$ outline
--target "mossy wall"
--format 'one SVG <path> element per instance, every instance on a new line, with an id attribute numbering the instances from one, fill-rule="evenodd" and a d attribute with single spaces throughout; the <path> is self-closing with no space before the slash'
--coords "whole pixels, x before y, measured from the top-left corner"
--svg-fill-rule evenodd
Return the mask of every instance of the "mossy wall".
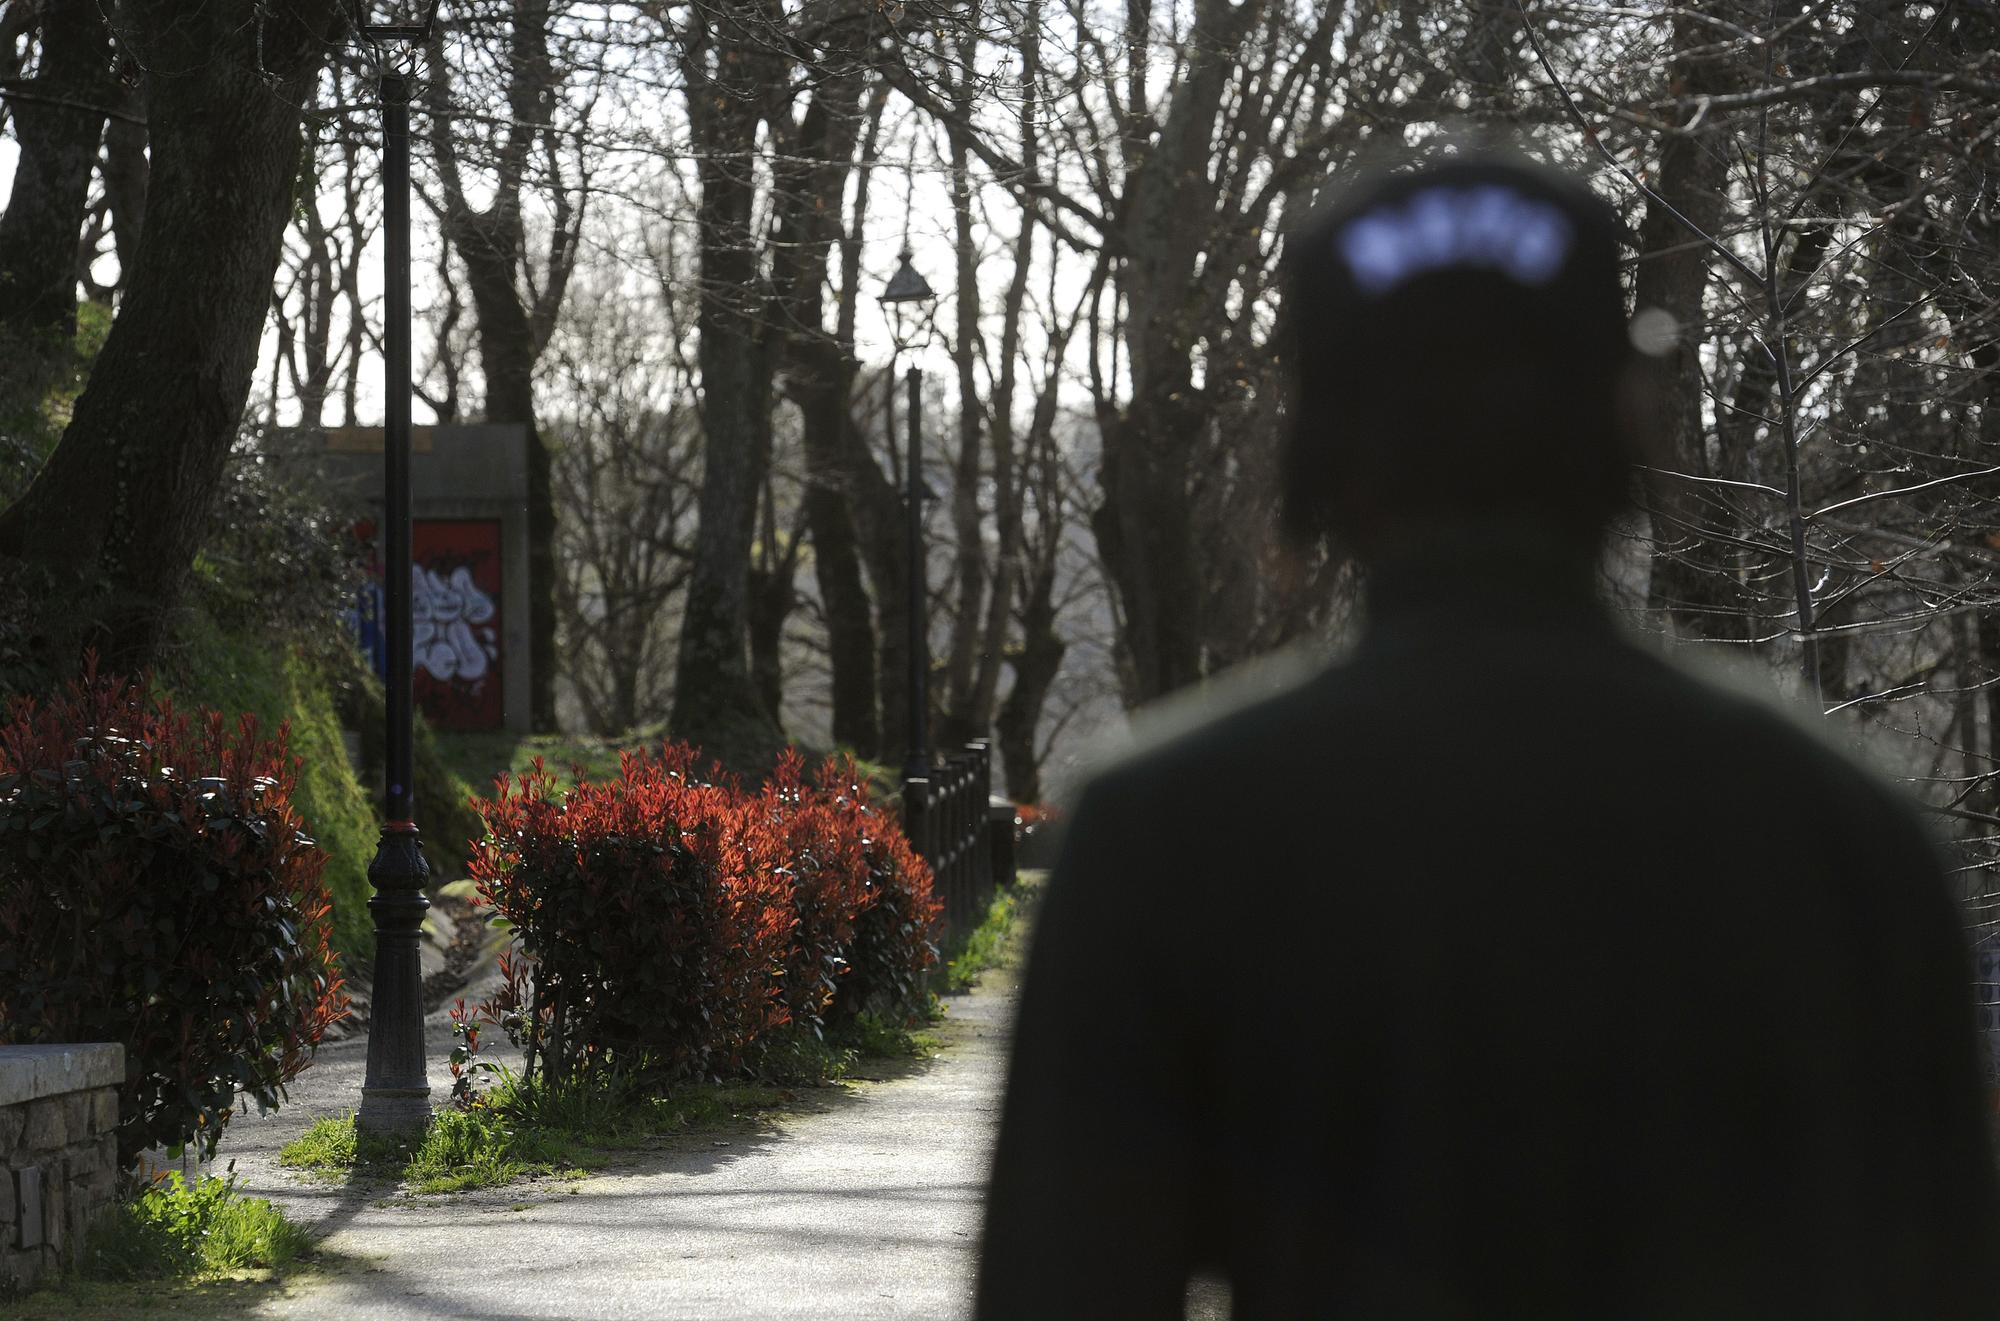
<path id="1" fill-rule="evenodd" d="M 198 611 L 190 611 L 181 622 L 162 685 L 179 707 L 253 713 L 268 730 L 288 721 L 290 752 L 301 763 L 295 804 L 315 839 L 330 856 L 325 878 L 334 902 L 334 943 L 348 968 L 367 967 L 373 927 L 366 906 L 371 891 L 365 875 L 379 836 L 379 820 L 349 761 L 331 687 L 319 666 L 281 639 L 232 633 Z"/>

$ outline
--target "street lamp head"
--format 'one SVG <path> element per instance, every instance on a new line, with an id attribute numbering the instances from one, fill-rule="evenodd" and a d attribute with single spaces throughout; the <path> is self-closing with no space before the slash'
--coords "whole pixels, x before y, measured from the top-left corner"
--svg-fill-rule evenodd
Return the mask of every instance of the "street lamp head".
<path id="1" fill-rule="evenodd" d="M 917 333 L 925 324 L 925 306 L 935 300 L 935 293 L 924 278 L 912 265 L 910 248 L 905 247 L 900 256 L 898 266 L 882 292 L 881 301 L 887 310 L 893 339 L 899 352 L 909 349 Z"/>
<path id="2" fill-rule="evenodd" d="M 441 0 L 347 0 L 357 34 L 370 43 L 414 46 L 429 40 Z"/>

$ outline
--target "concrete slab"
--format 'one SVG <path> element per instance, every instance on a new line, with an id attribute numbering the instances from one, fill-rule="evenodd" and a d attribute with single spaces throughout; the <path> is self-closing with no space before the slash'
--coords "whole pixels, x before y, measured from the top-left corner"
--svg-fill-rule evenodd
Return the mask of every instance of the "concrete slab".
<path id="1" fill-rule="evenodd" d="M 68 1092 L 122 1084 L 124 1080 L 124 1047 L 116 1043 L 69 1044 L 0 1046 L 0 1106 Z"/>

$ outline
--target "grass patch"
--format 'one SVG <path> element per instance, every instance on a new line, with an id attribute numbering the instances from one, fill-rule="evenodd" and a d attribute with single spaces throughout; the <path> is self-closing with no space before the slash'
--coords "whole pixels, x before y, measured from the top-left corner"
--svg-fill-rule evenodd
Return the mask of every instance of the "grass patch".
<path id="1" fill-rule="evenodd" d="M 664 726 L 645 726 L 613 739 L 582 735 L 528 735 L 501 731 L 483 732 L 435 732 L 435 742 L 443 764 L 468 785 L 477 797 L 491 797 L 495 780 L 501 773 L 521 774 L 539 757 L 560 782 L 573 786 L 580 778 L 594 781 L 615 778 L 622 750 L 656 750 L 665 736 Z"/>
<path id="2" fill-rule="evenodd" d="M 403 1179 L 412 1192 L 432 1194 L 503 1185 L 532 1177 L 581 1172 L 580 1155 L 573 1144 L 555 1132 L 517 1126 L 495 1109 L 484 1107 L 470 1111 L 444 1111 L 436 1114 L 404 1168 Z"/>
<path id="3" fill-rule="evenodd" d="M 309 1233 L 286 1219 L 272 1202 L 239 1194 L 232 1179 L 205 1177 L 189 1183 L 176 1171 L 105 1215 L 86 1246 L 81 1274 L 86 1279 L 110 1282 L 213 1277 L 253 1268 L 276 1269 L 290 1264 L 311 1250 Z"/>
<path id="4" fill-rule="evenodd" d="M 871 1012 L 863 1012 L 840 1034 L 843 1041 L 862 1057 L 881 1059 L 929 1059 L 937 1053 L 943 1043 L 935 1035 L 891 1022 Z"/>
<path id="5" fill-rule="evenodd" d="M 373 1139 L 357 1132 L 353 1116 L 324 1117 L 280 1150 L 279 1164 L 322 1178 L 358 1172 L 399 1182 L 413 1194 L 444 1194 L 505 1185 L 536 1177 L 579 1179 L 600 1165 L 605 1154 L 648 1146 L 658 1139 L 686 1132 L 717 1128 L 748 1115 L 778 1107 L 795 1097 L 786 1087 L 763 1082 L 694 1085 L 651 1096 L 612 1077 L 550 1094 L 509 1080 L 472 1109 L 439 1111 L 415 1145 Z"/>
<path id="6" fill-rule="evenodd" d="M 1023 878 L 1011 885 L 999 888 L 979 925 L 970 932 L 956 954 L 946 962 L 945 979 L 949 991 L 958 992 L 970 989 L 981 973 L 999 964 L 1007 957 L 1021 917 L 1039 893 L 1039 885 L 1035 880 Z"/>
<path id="7" fill-rule="evenodd" d="M 335 1174 L 353 1169 L 357 1166 L 360 1146 L 354 1117 L 351 1113 L 341 1117 L 327 1116 L 315 1121 L 302 1135 L 281 1147 L 278 1159 L 279 1165 L 321 1174 Z"/>

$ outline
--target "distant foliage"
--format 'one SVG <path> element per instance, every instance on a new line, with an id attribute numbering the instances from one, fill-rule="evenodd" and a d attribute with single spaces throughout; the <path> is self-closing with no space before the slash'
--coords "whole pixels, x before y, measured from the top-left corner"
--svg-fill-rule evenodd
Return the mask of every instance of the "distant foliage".
<path id="1" fill-rule="evenodd" d="M 503 778 L 495 799 L 480 804 L 489 832 L 471 866 L 482 903 L 512 927 L 522 957 L 505 960 L 505 990 L 481 1008 L 483 1015 L 528 1042 L 530 1071 L 557 1082 L 610 1072 L 676 1079 L 742 1073 L 779 1027 L 810 1029 L 868 1007 L 907 1014 L 921 1002 L 922 974 L 937 958 L 930 934 L 938 913 L 928 870 L 910 849 L 895 821 L 869 805 L 851 763 L 830 761 L 809 777 L 797 752 L 786 753 L 770 783 L 754 793 L 696 776 L 692 749 L 669 742 L 658 756 L 625 755 L 616 780 L 582 783 L 565 793 L 539 764 L 517 778 Z"/>
<path id="2" fill-rule="evenodd" d="M 270 739 L 246 716 L 232 729 L 218 712 L 190 719 L 154 697 L 146 685 L 98 676 L 93 667 L 45 703 L 17 699 L 0 728 L 0 1042 L 25 1043 L 116 1041 L 126 1045 L 129 1072 L 120 1096 L 119 1158 L 129 1166 L 146 1147 L 196 1142 L 212 1152 L 241 1089 L 264 1109 L 277 1106 L 347 1002 L 330 943 L 330 902 L 322 878 L 327 856 L 307 837 L 293 801 L 296 772 L 282 728 Z"/>

